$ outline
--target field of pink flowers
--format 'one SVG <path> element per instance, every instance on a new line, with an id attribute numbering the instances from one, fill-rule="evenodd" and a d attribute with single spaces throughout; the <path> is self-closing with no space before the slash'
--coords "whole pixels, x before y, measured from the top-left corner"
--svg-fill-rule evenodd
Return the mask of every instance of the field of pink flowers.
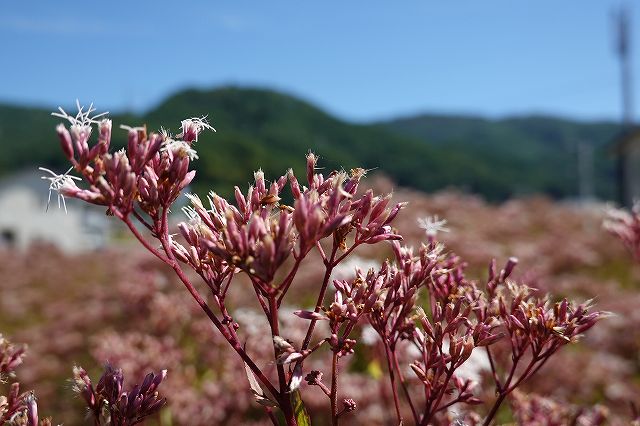
<path id="1" fill-rule="evenodd" d="M 70 257 L 49 246 L 33 246 L 26 252 L 4 251 L 0 257 L 0 332 L 14 342 L 28 344 L 28 355 L 16 373 L 24 389 L 35 390 L 40 414 L 54 416 L 54 423 L 82 424 L 84 403 L 72 390 L 73 365 L 86 367 L 91 377 L 99 377 L 105 360 L 123 369 L 128 382 L 140 383 L 148 371 L 169 370 L 161 389 L 168 405 L 148 423 L 164 425 L 271 424 L 249 391 L 243 364 L 182 287 L 170 269 L 131 242 L 125 241 L 107 250 Z M 562 350 L 501 407 L 498 423 L 517 421 L 523 424 L 537 424 L 536 416 L 545 411 L 556 416 L 557 423 L 596 424 L 604 417 L 610 424 L 627 424 L 632 416 L 631 405 L 640 400 L 640 310 L 640 269 L 620 241 L 603 230 L 604 206 L 581 206 L 555 203 L 543 198 L 516 200 L 494 206 L 472 196 L 449 192 L 428 195 L 396 189 L 393 201 L 408 201 L 410 207 L 402 211 L 394 224 L 410 246 L 424 240 L 424 230 L 418 226 L 418 218 L 435 215 L 446 219 L 449 232 L 438 233 L 439 240 L 468 263 L 468 276 L 485 283 L 488 264 L 494 257 L 501 266 L 513 255 L 520 260 L 512 277 L 556 298 L 569 297 L 580 302 L 595 297 L 598 309 L 614 314 L 597 324 L 581 341 Z M 392 396 L 379 380 L 388 366 L 380 364 L 376 351 L 383 350 L 366 327 L 357 330 L 359 350 L 342 364 L 341 392 L 357 401 L 357 414 L 348 423 L 368 425 L 394 424 Z M 248 281 L 235 283 L 227 301 L 244 334 L 246 349 L 253 359 L 272 363 L 273 345 L 270 331 L 260 319 L 260 305 L 247 295 L 254 292 Z M 304 338 L 308 321 L 286 313 L 302 306 L 312 307 L 324 270 L 320 258 L 302 265 L 287 300 L 296 300 L 296 306 L 281 306 L 281 334 L 297 342 Z M 357 264 L 363 270 L 392 256 L 390 245 L 363 246 L 350 261 L 333 272 L 335 278 L 350 278 Z M 477 350 L 460 375 L 479 383 L 477 397 L 490 400 L 496 396 L 487 359 Z M 328 399 L 318 392 L 307 392 L 308 384 L 303 382 L 300 388 L 314 424 L 329 424 Z M 383 193 L 392 187 L 384 178 L 372 178 L 367 184 Z M 315 367 L 311 357 L 308 368 Z"/>

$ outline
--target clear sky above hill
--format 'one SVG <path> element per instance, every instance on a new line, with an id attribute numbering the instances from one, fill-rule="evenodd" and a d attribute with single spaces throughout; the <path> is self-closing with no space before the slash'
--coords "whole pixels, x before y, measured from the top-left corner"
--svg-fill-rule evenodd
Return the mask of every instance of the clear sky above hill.
<path id="1" fill-rule="evenodd" d="M 433 1 L 340 1 L 318 2 L 270 1 L 215 2 L 129 1 L 98 2 L 44 1 L 0 1 L 0 46 L 3 58 L 0 74 L 0 101 L 42 106 L 68 105 L 77 98 L 114 111 L 149 109 L 173 91 L 189 86 L 208 87 L 224 84 L 270 87 L 300 96 L 346 119 L 364 121 L 422 112 L 469 113 L 493 117 L 534 112 L 550 113 L 581 119 L 607 118 L 616 120 L 620 115 L 619 70 L 613 50 L 612 11 L 620 1 L 542 0 L 531 2 L 508 0 L 439 2 Z M 635 75 L 640 76 L 640 3 L 632 12 L 636 27 L 632 33 Z M 640 78 L 636 79 L 635 92 L 640 116 Z"/>

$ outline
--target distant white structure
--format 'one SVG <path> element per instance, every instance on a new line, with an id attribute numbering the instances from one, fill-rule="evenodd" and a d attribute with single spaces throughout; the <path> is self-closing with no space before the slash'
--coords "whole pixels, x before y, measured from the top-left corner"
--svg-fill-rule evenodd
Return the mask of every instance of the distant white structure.
<path id="1" fill-rule="evenodd" d="M 110 236 L 109 221 L 105 214 L 106 209 L 92 206 L 74 199 L 65 198 L 67 205 L 67 213 L 62 209 L 58 209 L 57 193 L 52 193 L 50 209 L 45 213 L 49 182 L 41 179 L 43 173 L 35 169 L 12 175 L 0 180 L 0 246 L 24 249 L 34 242 L 46 242 L 54 244 L 66 252 L 75 253 L 100 248 L 106 245 Z"/>

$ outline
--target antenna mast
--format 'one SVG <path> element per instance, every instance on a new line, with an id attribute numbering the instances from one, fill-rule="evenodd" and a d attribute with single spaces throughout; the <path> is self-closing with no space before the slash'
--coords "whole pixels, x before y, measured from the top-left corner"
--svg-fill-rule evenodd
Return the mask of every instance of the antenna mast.
<path id="1" fill-rule="evenodd" d="M 621 78 L 622 106 L 622 118 L 624 126 L 627 127 L 632 124 L 633 116 L 632 83 L 632 75 L 630 55 L 631 47 L 630 34 L 631 28 L 629 8 L 626 6 L 621 6 L 620 9 L 616 10 L 613 17 L 617 36 L 615 49 L 620 62 Z"/>

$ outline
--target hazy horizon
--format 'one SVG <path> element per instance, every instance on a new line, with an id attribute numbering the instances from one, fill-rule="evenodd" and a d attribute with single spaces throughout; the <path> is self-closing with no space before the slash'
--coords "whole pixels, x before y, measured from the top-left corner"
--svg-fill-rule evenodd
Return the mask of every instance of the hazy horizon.
<path id="1" fill-rule="evenodd" d="M 622 121 L 617 117 L 580 117 L 540 110 L 534 110 L 492 115 L 480 112 L 457 110 L 448 111 L 440 109 L 407 111 L 402 111 L 379 117 L 373 117 L 369 119 L 355 119 L 342 116 L 307 98 L 302 95 L 280 88 L 246 84 L 220 84 L 211 86 L 186 86 L 170 92 L 153 104 L 143 109 L 134 110 L 125 108 L 118 109 L 110 108 L 102 108 L 100 104 L 93 101 L 94 106 L 100 111 L 106 111 L 111 115 L 127 114 L 142 115 L 152 111 L 174 95 L 189 90 L 214 91 L 229 88 L 272 91 L 296 98 L 313 106 L 339 120 L 355 124 L 371 124 L 382 122 L 406 119 L 423 116 L 457 117 L 495 121 L 532 117 L 543 117 L 582 123 L 616 123 Z M 0 105 L 23 108 L 48 109 L 54 112 L 61 106 L 66 110 L 75 110 L 76 100 L 66 100 L 66 102 L 55 104 L 47 104 L 43 102 L 23 102 L 12 100 L 0 99 Z M 88 105 L 93 102 L 89 100 L 78 99 L 82 105 Z"/>

